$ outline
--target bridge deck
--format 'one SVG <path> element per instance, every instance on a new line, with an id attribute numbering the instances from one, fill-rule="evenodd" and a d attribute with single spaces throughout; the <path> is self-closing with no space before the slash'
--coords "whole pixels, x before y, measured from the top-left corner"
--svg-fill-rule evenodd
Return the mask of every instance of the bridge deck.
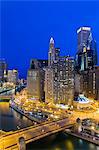
<path id="1" fill-rule="evenodd" d="M 25 142 L 25 143 L 29 143 L 29 142 L 37 140 L 44 137 L 55 133 L 60 131 L 65 130 L 65 129 L 70 127 L 73 126 L 74 123 L 70 121 L 66 118 L 65 119 L 59 120 L 55 122 L 46 122 L 46 123 L 35 126 L 35 127 L 33 126 L 19 130 L 16 130 L 18 131 L 8 133 L 1 138 L 0 139 L 0 150 L 2 149 L 3 150 L 8 149 L 6 150 L 10 150 L 12 148 L 17 148 L 18 146 L 18 142 L 20 138 L 23 138 Z"/>

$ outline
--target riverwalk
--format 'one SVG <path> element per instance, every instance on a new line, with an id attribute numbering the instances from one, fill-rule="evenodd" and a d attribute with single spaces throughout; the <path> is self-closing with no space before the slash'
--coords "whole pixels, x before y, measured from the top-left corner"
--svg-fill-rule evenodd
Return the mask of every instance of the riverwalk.
<path id="1" fill-rule="evenodd" d="M 42 123 L 40 122 L 42 121 L 34 117 L 29 115 L 29 114 L 24 113 L 22 109 L 14 105 L 10 104 L 9 106 L 19 113 L 27 118 L 32 121 L 34 121 L 38 123 Z"/>
<path id="2" fill-rule="evenodd" d="M 96 140 L 92 137 L 94 136 L 89 135 L 85 135 L 85 133 L 75 133 L 70 130 L 66 129 L 65 132 L 65 133 L 76 137 L 87 141 L 97 145 L 99 145 L 99 140 Z"/>

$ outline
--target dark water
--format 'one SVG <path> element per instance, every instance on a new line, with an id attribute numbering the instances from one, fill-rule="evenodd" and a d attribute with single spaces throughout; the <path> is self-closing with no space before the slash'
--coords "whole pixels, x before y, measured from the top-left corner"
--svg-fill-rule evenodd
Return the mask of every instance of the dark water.
<path id="1" fill-rule="evenodd" d="M 21 115 L 15 111 L 11 108 L 9 107 L 9 103 L 7 102 L 0 102 L 0 130 L 8 131 L 17 130 L 19 128 L 23 128 L 34 124 L 33 122 L 29 120 L 25 117 Z"/>
<path id="2" fill-rule="evenodd" d="M 27 146 L 27 150 L 99 150 L 99 146 L 97 146 L 93 144 L 77 138 L 66 134 L 64 133 L 59 133 L 55 135 L 53 135 L 49 137 L 44 138 L 35 142 L 29 143 Z"/>
<path id="3" fill-rule="evenodd" d="M 67 135 L 64 133 L 59 133 L 54 135 L 53 135 L 42 139 L 28 144 L 27 146 L 27 150 L 99 150 L 99 147 L 93 144 L 77 138 L 69 135 Z M 0 130 L 9 131 L 18 129 L 17 128 L 18 125 L 21 128 L 28 126 L 35 124 L 29 120 L 25 117 L 22 116 L 18 113 L 9 107 L 9 103 L 7 102 L 0 102 Z"/>

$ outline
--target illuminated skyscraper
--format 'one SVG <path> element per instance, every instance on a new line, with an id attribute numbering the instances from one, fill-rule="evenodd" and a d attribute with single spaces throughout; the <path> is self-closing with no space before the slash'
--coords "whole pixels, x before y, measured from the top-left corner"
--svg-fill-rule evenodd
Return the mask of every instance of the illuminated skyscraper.
<path id="1" fill-rule="evenodd" d="M 99 71 L 99 67 L 96 67 L 97 63 L 97 49 L 96 42 L 93 37 L 91 28 L 87 27 L 82 27 L 77 31 L 78 43 L 78 48 L 76 56 L 76 71 L 78 72 L 75 72 L 75 92 L 79 93 L 83 93 L 86 97 L 93 97 L 95 99 L 99 99 L 99 88 L 97 83 L 99 82 L 99 77 L 98 79 Z"/>
<path id="2" fill-rule="evenodd" d="M 86 46 L 87 49 L 88 43 L 88 39 L 90 35 L 91 31 L 91 28 L 89 27 L 82 27 L 77 30 L 77 34 L 78 48 L 78 53 L 84 52 L 83 51 L 83 50 Z"/>
<path id="3" fill-rule="evenodd" d="M 83 71 L 88 70 L 93 68 L 93 66 L 97 64 L 97 54 L 96 43 L 94 39 L 93 38 L 91 28 L 87 27 L 81 27 L 81 28 L 77 30 L 77 40 L 78 42 L 77 47 L 76 62 L 76 66 L 79 71 Z"/>
<path id="4" fill-rule="evenodd" d="M 49 49 L 48 58 L 48 66 L 51 66 L 52 65 L 55 58 L 55 52 L 54 41 L 52 37 L 51 37 L 49 45 Z"/>
<path id="5" fill-rule="evenodd" d="M 45 101 L 48 102 L 52 102 L 56 104 L 61 104 L 59 103 L 67 104 L 71 104 L 73 99 L 74 93 L 74 58 L 73 58 L 69 56 L 60 56 L 60 49 L 55 47 L 54 43 L 51 37 L 50 43 L 49 56 L 48 60 L 49 64 L 47 70 L 46 68 L 45 77 Z"/>

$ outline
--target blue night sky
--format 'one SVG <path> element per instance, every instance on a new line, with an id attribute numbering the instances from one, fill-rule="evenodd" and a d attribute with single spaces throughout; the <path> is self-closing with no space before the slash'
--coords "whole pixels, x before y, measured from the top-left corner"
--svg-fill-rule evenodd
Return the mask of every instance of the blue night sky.
<path id="1" fill-rule="evenodd" d="M 74 57 L 77 50 L 77 39 L 76 30 L 81 26 L 88 26 L 92 27 L 93 34 L 95 39 L 96 39 L 98 47 L 99 47 L 99 1 L 87 1 L 79 1 L 57 1 L 24 1 L 16 0 L 18 1 L 1 0 L 1 35 L 1 44 L 0 48 L 1 53 L 1 57 L 6 59 L 9 69 L 16 68 L 18 69 L 21 77 L 25 77 L 29 66 L 30 59 L 33 58 L 37 58 L 46 59 L 48 54 L 49 40 L 51 36 L 53 36 L 55 40 L 55 46 L 61 48 L 61 54 L 63 55 L 67 55 L 69 54 Z M 98 55 L 99 53 L 99 48 L 98 50 Z"/>

